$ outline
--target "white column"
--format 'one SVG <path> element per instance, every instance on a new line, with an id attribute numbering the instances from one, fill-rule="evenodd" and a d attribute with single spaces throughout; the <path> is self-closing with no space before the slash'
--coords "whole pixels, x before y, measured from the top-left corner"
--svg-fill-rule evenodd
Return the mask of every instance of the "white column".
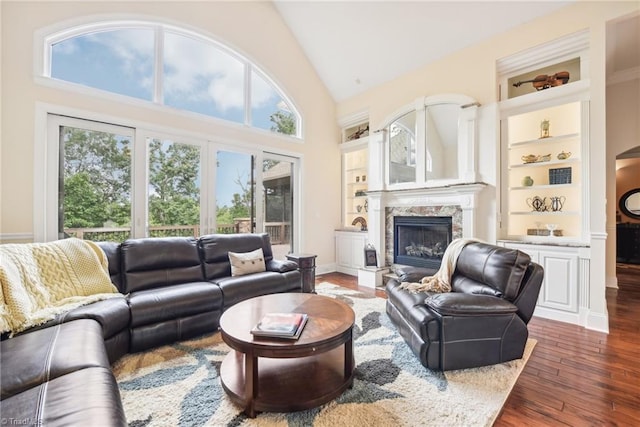
<path id="1" fill-rule="evenodd" d="M 383 267 L 385 263 L 385 212 L 383 200 L 384 196 L 384 192 L 369 192 L 368 199 L 369 212 L 368 231 L 368 242 L 374 246 L 377 252 L 379 262 L 377 263 Z"/>

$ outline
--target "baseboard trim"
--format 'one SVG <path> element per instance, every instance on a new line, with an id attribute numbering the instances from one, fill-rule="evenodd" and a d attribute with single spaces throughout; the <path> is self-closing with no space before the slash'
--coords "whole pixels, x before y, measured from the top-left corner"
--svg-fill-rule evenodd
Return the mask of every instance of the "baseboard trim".
<path id="1" fill-rule="evenodd" d="M 325 264 L 316 266 L 316 275 L 331 273 L 336 271 L 336 265 L 335 263 L 331 263 L 329 264 Z"/>
<path id="2" fill-rule="evenodd" d="M 33 242 L 34 237 L 33 233 L 0 233 L 0 242 L 5 243 L 16 242 L 20 243 L 29 242 Z"/>
<path id="3" fill-rule="evenodd" d="M 608 334 L 609 332 L 609 328 L 608 313 L 595 313 L 591 312 L 587 315 L 586 324 L 585 328 L 592 330 L 599 331 Z"/>

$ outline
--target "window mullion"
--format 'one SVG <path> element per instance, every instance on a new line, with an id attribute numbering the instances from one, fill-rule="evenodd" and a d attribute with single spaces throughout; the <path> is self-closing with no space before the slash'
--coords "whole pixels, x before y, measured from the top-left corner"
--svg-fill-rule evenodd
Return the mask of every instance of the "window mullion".
<path id="1" fill-rule="evenodd" d="M 245 88 L 244 100 L 245 106 L 244 104 L 244 108 L 245 118 L 244 118 L 246 126 L 251 126 L 252 122 L 251 107 L 251 78 L 252 68 L 249 63 L 245 63 L 245 71 L 244 75 L 245 79 L 244 90 Z"/>
<path id="2" fill-rule="evenodd" d="M 164 70 L 163 66 L 164 62 L 164 28 L 160 26 L 155 27 L 155 41 L 154 45 L 155 53 L 154 78 L 154 102 L 160 104 L 164 104 L 163 82 L 164 76 Z"/>

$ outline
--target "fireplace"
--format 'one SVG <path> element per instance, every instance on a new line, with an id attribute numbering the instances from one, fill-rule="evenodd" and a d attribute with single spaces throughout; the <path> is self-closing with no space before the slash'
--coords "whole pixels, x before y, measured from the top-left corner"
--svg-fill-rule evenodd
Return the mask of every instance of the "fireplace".
<path id="1" fill-rule="evenodd" d="M 394 216 L 393 249 L 393 263 L 398 264 L 438 269 L 440 265 L 445 250 L 452 240 L 452 217 L 426 216 Z"/>

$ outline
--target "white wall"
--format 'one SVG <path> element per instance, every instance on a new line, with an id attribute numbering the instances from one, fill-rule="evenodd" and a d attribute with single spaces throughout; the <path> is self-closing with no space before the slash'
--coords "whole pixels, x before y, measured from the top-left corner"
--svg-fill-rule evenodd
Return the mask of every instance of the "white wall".
<path id="1" fill-rule="evenodd" d="M 302 187 L 301 194 L 302 246 L 298 250 L 318 255 L 317 266 L 334 264 L 333 229 L 340 226 L 340 172 L 339 131 L 335 118 L 335 104 L 296 41 L 270 2 L 35 2 L 2 1 L 0 5 L 2 32 L 2 88 L 1 173 L 0 200 L 1 204 L 0 235 L 4 241 L 17 240 L 28 241 L 33 238 L 33 216 L 34 138 L 36 133 L 36 104 L 46 104 L 87 111 L 93 114 L 117 117 L 200 134 L 216 139 L 267 146 L 274 150 L 300 156 L 302 160 Z M 74 93 L 38 84 L 34 78 L 34 34 L 37 30 L 67 21 L 77 23 L 85 17 L 96 15 L 111 17 L 137 17 L 171 23 L 210 35 L 240 52 L 263 68 L 292 99 L 302 115 L 304 123 L 303 143 L 289 142 L 285 137 L 275 137 L 238 126 L 229 126 L 214 120 L 206 120 L 175 114 L 167 109 L 151 109 L 133 104 L 125 104 L 109 99 Z"/>

